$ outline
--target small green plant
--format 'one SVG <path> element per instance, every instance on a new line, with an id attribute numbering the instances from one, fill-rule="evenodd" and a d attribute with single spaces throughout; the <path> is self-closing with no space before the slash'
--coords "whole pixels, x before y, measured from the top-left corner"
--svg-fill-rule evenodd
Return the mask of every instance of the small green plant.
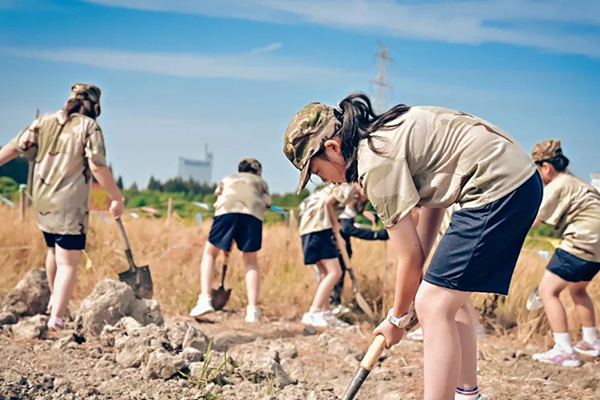
<path id="1" fill-rule="evenodd" d="M 201 370 L 199 376 L 193 378 L 188 374 L 180 372 L 181 376 L 189 380 L 189 382 L 199 390 L 206 388 L 209 383 L 213 382 L 222 387 L 225 383 L 221 378 L 223 375 L 227 376 L 233 373 L 233 366 L 228 370 L 228 356 L 225 352 L 222 363 L 215 367 L 211 367 L 212 355 L 212 339 L 208 345 Z M 213 398 L 209 399 L 207 396 L 207 400 L 213 400 Z"/>

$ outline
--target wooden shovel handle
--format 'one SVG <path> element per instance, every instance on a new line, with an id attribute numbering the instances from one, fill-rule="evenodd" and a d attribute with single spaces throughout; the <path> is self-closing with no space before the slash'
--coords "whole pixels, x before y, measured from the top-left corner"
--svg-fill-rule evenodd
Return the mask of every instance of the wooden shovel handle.
<path id="1" fill-rule="evenodd" d="M 361 362 L 360 366 L 366 370 L 371 371 L 374 366 L 377 362 L 383 351 L 386 347 L 386 341 L 384 335 L 377 335 L 368 349 L 366 354 Z"/>
<path id="2" fill-rule="evenodd" d="M 340 252 L 347 269 L 351 269 L 352 268 L 349 256 L 347 252 L 344 239 L 341 236 L 339 232 L 334 231 L 334 235 Z"/>

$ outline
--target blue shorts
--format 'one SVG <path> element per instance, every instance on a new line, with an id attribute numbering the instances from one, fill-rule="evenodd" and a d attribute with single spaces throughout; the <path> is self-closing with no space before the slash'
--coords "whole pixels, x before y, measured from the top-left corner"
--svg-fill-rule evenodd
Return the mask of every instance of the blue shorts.
<path id="1" fill-rule="evenodd" d="M 327 230 L 309 233 L 301 236 L 302 248 L 304 255 L 304 261 L 305 265 L 309 265 L 317 263 L 319 261 L 326 259 L 334 259 L 338 258 L 339 254 L 334 238 L 332 229 L 325 229 Z"/>
<path id="2" fill-rule="evenodd" d="M 460 209 L 452 214 L 450 225 L 439 244 L 423 279 L 429 283 L 446 288 L 463 291 L 508 294 L 510 283 L 524 240 L 536 217 L 542 199 L 543 187 L 540 175 L 536 172 L 530 179 L 505 197 L 481 207 Z"/>
<path id="3" fill-rule="evenodd" d="M 262 221 L 252 215 L 237 213 L 225 214 L 215 217 L 210 231 L 208 240 L 213 245 L 225 251 L 230 251 L 234 240 L 239 250 L 243 252 L 255 252 L 261 249 L 262 243 L 262 229 L 263 225 Z"/>
<path id="4" fill-rule="evenodd" d="M 557 275 L 564 280 L 570 282 L 590 282 L 600 270 L 600 263 L 582 259 L 561 249 L 557 249 L 550 261 L 547 267 L 547 270 Z"/>
<path id="5" fill-rule="evenodd" d="M 84 250 L 86 245 L 86 234 L 70 235 L 66 235 L 54 234 L 43 232 L 44 237 L 46 244 L 48 248 L 55 248 L 57 245 L 62 248 L 68 250 Z"/>

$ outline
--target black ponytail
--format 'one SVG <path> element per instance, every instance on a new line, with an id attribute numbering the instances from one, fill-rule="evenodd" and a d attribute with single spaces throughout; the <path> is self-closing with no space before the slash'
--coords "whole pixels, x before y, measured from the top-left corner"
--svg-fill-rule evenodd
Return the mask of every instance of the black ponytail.
<path id="1" fill-rule="evenodd" d="M 348 96 L 339 103 L 339 110 L 334 111 L 336 118 L 341 122 L 341 127 L 337 130 L 336 134 L 340 136 L 341 142 L 341 151 L 343 156 L 347 163 L 345 174 L 346 182 L 355 182 L 358 180 L 357 159 L 357 151 L 359 143 L 362 139 L 367 139 L 369 148 L 377 154 L 382 154 L 381 150 L 375 148 L 372 135 L 376 131 L 384 129 L 392 129 L 401 125 L 401 123 L 389 124 L 398 118 L 408 111 L 410 107 L 403 104 L 399 104 L 382 114 L 376 114 L 372 106 L 370 98 L 365 93 L 355 93 Z"/>
<path id="2" fill-rule="evenodd" d="M 543 160 L 542 163 L 547 162 L 551 164 L 557 172 L 564 172 L 567 168 L 570 162 L 570 161 L 567 157 L 562 154 L 559 154 L 552 158 L 547 160 Z"/>
<path id="3" fill-rule="evenodd" d="M 100 112 L 96 113 L 95 103 L 91 101 L 77 98 L 73 98 L 68 100 L 65 107 L 65 111 L 68 117 L 69 116 L 74 113 L 78 113 L 89 117 L 95 119 L 100 115 Z M 98 106 L 98 112 L 100 109 Z"/>

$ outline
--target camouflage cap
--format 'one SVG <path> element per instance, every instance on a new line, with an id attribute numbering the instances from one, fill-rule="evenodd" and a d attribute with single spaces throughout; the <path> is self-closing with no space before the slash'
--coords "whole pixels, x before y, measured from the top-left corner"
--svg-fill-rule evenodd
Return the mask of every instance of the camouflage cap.
<path id="1" fill-rule="evenodd" d="M 557 139 L 552 139 L 550 140 L 545 140 L 538 143 L 533 147 L 532 152 L 532 158 L 534 162 L 537 162 L 551 159 L 559 155 L 562 155 L 561 141 Z"/>
<path id="2" fill-rule="evenodd" d="M 304 107 L 293 117 L 286 130 L 284 137 L 284 141 L 283 152 L 296 168 L 301 171 L 300 180 L 297 191 L 300 192 L 307 183 L 310 177 L 309 164 L 310 160 L 321 148 L 326 140 L 331 139 L 334 135 L 340 123 L 334 115 L 333 108 L 321 103 L 313 102 Z"/>
<path id="3" fill-rule="evenodd" d="M 89 84 L 81 83 L 76 83 L 72 85 L 71 90 L 70 99 L 76 98 L 91 101 L 96 103 L 100 103 L 101 90 L 97 86 Z"/>
<path id="4" fill-rule="evenodd" d="M 256 172 L 259 176 L 262 172 L 262 166 L 260 162 L 257 159 L 248 157 L 243 159 L 242 159 L 239 164 L 239 168 L 241 168 L 243 164 L 245 168 L 249 168 Z"/>

